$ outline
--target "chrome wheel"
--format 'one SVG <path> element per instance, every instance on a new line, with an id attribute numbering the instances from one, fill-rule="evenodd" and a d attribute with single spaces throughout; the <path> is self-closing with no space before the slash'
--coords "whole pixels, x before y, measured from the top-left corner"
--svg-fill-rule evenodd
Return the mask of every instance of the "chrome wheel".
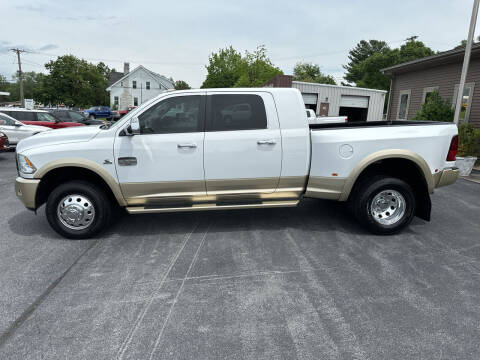
<path id="1" fill-rule="evenodd" d="M 370 205 L 370 212 L 374 220 L 378 223 L 384 225 L 394 225 L 404 217 L 406 210 L 406 202 L 404 196 L 399 192 L 395 190 L 384 190 L 375 195 Z"/>
<path id="2" fill-rule="evenodd" d="M 57 209 L 57 217 L 63 225 L 70 229 L 77 230 L 81 230 L 85 229 L 91 225 L 95 217 L 95 210 L 92 202 L 84 195 L 72 194 L 64 197 L 59 203 Z"/>

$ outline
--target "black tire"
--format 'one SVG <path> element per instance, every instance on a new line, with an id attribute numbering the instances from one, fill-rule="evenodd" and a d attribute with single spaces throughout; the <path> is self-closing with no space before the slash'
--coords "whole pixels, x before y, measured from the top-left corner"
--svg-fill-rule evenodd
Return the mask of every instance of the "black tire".
<path id="1" fill-rule="evenodd" d="M 388 235 L 397 233 L 409 225 L 415 215 L 416 203 L 414 193 L 410 185 L 401 179 L 381 175 L 365 179 L 356 187 L 351 203 L 355 216 L 360 223 L 372 233 L 382 235 Z M 376 214 L 372 210 L 372 203 L 378 194 L 377 200 L 381 207 L 386 207 L 386 210 L 382 208 L 386 213 L 380 212 Z M 394 212 L 390 215 L 388 204 L 393 205 L 392 208 Z M 399 202 L 404 204 L 395 208 L 395 201 Z M 388 222 L 389 220 L 394 221 L 391 225 L 380 222 Z M 386 197 L 381 197 L 383 193 Z M 397 218 L 394 215 L 397 210 L 396 214 Z M 399 198 L 398 194 L 402 195 Z M 402 207 L 404 211 L 400 210 Z"/>
<path id="2" fill-rule="evenodd" d="M 72 181 L 61 184 L 52 191 L 47 200 L 45 209 L 47 219 L 51 227 L 60 235 L 70 239 L 82 239 L 91 238 L 107 228 L 110 223 L 112 212 L 112 206 L 106 194 L 98 187 L 91 183 L 83 181 Z M 57 213 L 59 205 L 65 198 L 72 194 L 79 195 L 88 199 L 94 210 L 94 216 L 90 223 L 86 224 L 86 228 L 73 229 L 64 224 Z"/>

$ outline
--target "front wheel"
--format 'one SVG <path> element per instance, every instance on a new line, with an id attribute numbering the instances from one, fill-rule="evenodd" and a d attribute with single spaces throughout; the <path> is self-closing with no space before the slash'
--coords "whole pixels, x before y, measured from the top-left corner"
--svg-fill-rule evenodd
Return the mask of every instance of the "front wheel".
<path id="1" fill-rule="evenodd" d="M 48 222 L 55 231 L 66 238 L 75 239 L 83 239 L 95 236 L 107 227 L 110 221 L 112 209 L 107 196 L 100 188 L 88 182 L 80 181 L 72 181 L 60 185 L 49 195 L 46 205 L 46 214 Z"/>
<path id="2" fill-rule="evenodd" d="M 353 199 L 353 208 L 356 217 L 362 225 L 375 234 L 386 235 L 397 233 L 410 224 L 415 214 L 416 203 L 414 193 L 410 185 L 401 179 L 383 176 L 378 176 L 366 180 L 361 183 L 356 190 Z"/>

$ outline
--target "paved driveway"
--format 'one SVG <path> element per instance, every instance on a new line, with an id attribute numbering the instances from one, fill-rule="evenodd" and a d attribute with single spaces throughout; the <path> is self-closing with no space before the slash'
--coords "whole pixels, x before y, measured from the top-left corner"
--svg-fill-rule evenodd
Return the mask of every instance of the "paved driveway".
<path id="1" fill-rule="evenodd" d="M 416 219 L 408 230 L 398 236 L 382 237 L 369 235 L 353 221 L 340 204 L 323 201 L 306 200 L 297 208 L 220 212 L 122 216 L 102 238 L 86 241 L 71 241 L 60 238 L 49 228 L 42 209 L 37 216 L 24 209 L 14 195 L 12 180 L 15 176 L 14 153 L 0 154 L 0 359 L 7 359 L 287 359 L 479 359 L 480 353 L 480 185 L 462 180 L 449 188 L 439 189 L 433 197 L 433 220 L 429 223 Z"/>

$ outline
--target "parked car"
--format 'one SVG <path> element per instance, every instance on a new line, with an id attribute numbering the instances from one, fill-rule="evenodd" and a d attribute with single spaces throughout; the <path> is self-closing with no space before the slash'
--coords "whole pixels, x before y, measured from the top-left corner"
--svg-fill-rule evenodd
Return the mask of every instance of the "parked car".
<path id="1" fill-rule="evenodd" d="M 121 118 L 121 114 L 120 116 L 119 111 L 115 110 L 111 110 L 111 120 L 115 121 L 120 119 Z"/>
<path id="2" fill-rule="evenodd" d="M 103 125 L 105 121 L 90 118 L 86 117 L 84 113 L 79 111 L 70 110 L 68 109 L 57 108 L 55 109 L 48 109 L 48 112 L 63 121 L 80 123 L 86 125 Z"/>
<path id="3" fill-rule="evenodd" d="M 95 106 L 83 111 L 85 112 L 84 113 L 88 118 L 92 119 L 103 118 L 107 119 L 111 119 L 111 111 L 109 107 L 105 106 Z"/>
<path id="4" fill-rule="evenodd" d="M 5 133 L 0 131 L 0 152 L 8 151 L 10 149 L 9 146 L 9 141 L 8 137 Z"/>
<path id="5" fill-rule="evenodd" d="M 122 117 L 127 114 L 131 111 L 137 107 L 135 106 L 128 106 L 127 108 L 119 110 L 118 113 L 120 116 L 121 117 Z"/>
<path id="6" fill-rule="evenodd" d="M 457 128 L 453 123 L 409 121 L 316 124 L 309 126 L 301 93 L 293 88 L 260 88 L 256 89 L 216 89 L 188 90 L 164 93 L 145 103 L 111 126 L 57 130 L 22 140 L 17 146 L 19 176 L 16 180 L 16 193 L 27 208 L 34 210 L 46 202 L 46 216 L 53 229 L 67 238 L 88 238 L 106 228 L 112 216 L 112 203 L 124 207 L 131 214 L 205 210 L 242 209 L 296 206 L 303 197 L 348 201 L 358 221 L 375 234 L 392 234 L 406 227 L 415 216 L 429 221 L 431 207 L 430 194 L 438 187 L 454 183 L 459 175 L 455 165 Z M 242 114 L 242 121 L 227 120 L 232 107 L 247 104 L 250 115 Z M 170 116 L 172 109 L 182 109 L 187 113 Z"/>
<path id="7" fill-rule="evenodd" d="M 0 113 L 0 130 L 8 136 L 10 145 L 16 145 L 20 140 L 44 131 L 51 130 L 50 128 L 42 126 L 32 125 L 27 125 L 5 114 Z"/>
<path id="8" fill-rule="evenodd" d="M 0 113 L 3 113 L 25 124 L 30 125 L 37 125 L 47 127 L 54 129 L 64 128 L 71 127 L 82 126 L 84 125 L 79 123 L 73 122 L 68 122 L 62 121 L 52 115 L 48 112 L 44 110 L 31 110 L 20 108 L 0 108 Z"/>

